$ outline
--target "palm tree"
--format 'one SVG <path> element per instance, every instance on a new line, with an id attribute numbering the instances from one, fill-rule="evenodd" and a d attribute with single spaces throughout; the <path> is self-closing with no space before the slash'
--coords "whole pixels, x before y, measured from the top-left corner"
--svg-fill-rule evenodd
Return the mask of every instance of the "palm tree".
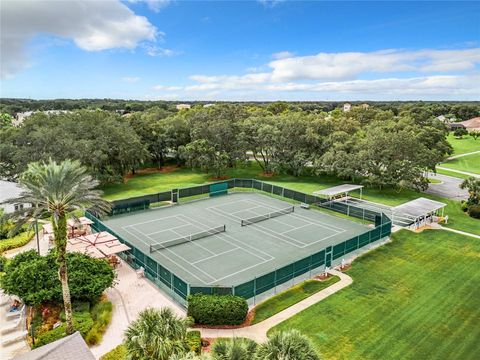
<path id="1" fill-rule="evenodd" d="M 467 189 L 469 193 L 468 205 L 475 205 L 480 204 L 480 179 L 474 177 L 470 177 L 466 179 L 460 184 L 460 189 Z"/>
<path id="2" fill-rule="evenodd" d="M 255 352 L 257 345 L 254 341 L 246 338 L 236 338 L 228 339 L 220 338 L 213 343 L 211 355 L 214 360 L 250 360 Z"/>
<path id="3" fill-rule="evenodd" d="M 296 330 L 291 330 L 284 332 L 276 332 L 264 343 L 260 345 L 256 353 L 256 359 L 261 360 L 319 360 L 320 358 L 318 354 L 317 354 L 308 338 Z"/>
<path id="4" fill-rule="evenodd" d="M 176 316 L 170 308 L 154 309 L 148 308 L 141 312 L 138 319 L 130 324 L 125 333 L 125 344 L 127 352 L 127 359 L 134 360 L 167 360 L 174 355 L 182 355 L 188 353 L 188 348 L 186 336 L 188 326 L 192 324 L 187 320 Z"/>
<path id="5" fill-rule="evenodd" d="M 66 160 L 60 163 L 50 160 L 46 163 L 29 163 L 27 170 L 19 177 L 19 183 L 23 190 L 19 197 L 7 200 L 9 203 L 25 205 L 11 215 L 17 224 L 17 228 L 29 221 L 47 217 L 51 218 L 54 235 L 54 241 L 59 277 L 62 287 L 62 291 L 67 327 L 67 334 L 72 334 L 74 330 L 72 309 L 68 279 L 66 256 L 67 234 L 67 217 L 75 218 L 74 211 L 94 208 L 99 213 L 109 212 L 110 204 L 101 198 L 101 192 L 95 189 L 99 183 L 88 174 L 86 168 L 82 166 L 79 161 Z"/>

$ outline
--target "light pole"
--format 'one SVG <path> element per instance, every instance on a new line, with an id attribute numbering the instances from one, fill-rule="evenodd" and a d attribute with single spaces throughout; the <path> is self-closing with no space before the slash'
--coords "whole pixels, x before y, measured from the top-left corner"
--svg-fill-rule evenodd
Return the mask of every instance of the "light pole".
<path id="1" fill-rule="evenodd" d="M 38 220 L 39 219 L 35 218 L 35 230 L 36 234 L 37 250 L 37 251 L 40 256 L 40 246 L 39 237 L 38 224 Z"/>

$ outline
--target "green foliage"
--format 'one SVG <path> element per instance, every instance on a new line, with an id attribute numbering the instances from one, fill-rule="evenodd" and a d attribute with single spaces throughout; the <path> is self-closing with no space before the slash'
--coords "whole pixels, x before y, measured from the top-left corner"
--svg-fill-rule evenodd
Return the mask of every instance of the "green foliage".
<path id="1" fill-rule="evenodd" d="M 172 355 L 179 354 L 184 354 L 188 352 L 188 345 L 186 340 L 187 328 L 190 324 L 186 320 L 176 316 L 170 308 L 163 308 L 160 310 L 149 308 L 140 313 L 138 319 L 131 323 L 125 333 L 125 343 L 128 360 L 168 360 Z"/>
<path id="2" fill-rule="evenodd" d="M 455 128 L 453 135 L 454 133 L 454 136 L 461 139 L 464 135 L 468 135 L 468 131 L 465 128 L 461 127 L 456 129 Z"/>
<path id="3" fill-rule="evenodd" d="M 193 318 L 197 324 L 218 325 L 237 325 L 243 323 L 248 312 L 248 306 L 246 300 L 242 297 L 230 295 L 205 295 L 200 293 L 188 296 L 188 307 L 187 314 Z"/>
<path id="4" fill-rule="evenodd" d="M 24 231 L 10 238 L 0 240 L 0 254 L 4 252 L 5 251 L 17 248 L 26 245 L 31 240 L 33 235 L 34 235 L 34 232 L 30 231 Z"/>
<path id="5" fill-rule="evenodd" d="M 336 275 L 324 281 L 308 280 L 297 285 L 283 292 L 272 297 L 257 305 L 254 310 L 255 314 L 252 324 L 258 323 L 278 313 L 291 306 L 316 293 L 332 285 L 340 280 Z"/>
<path id="6" fill-rule="evenodd" d="M 469 197 L 466 203 L 467 203 L 468 206 L 475 205 L 479 205 L 480 203 L 480 178 L 470 177 L 469 178 L 464 180 L 460 185 L 461 190 L 462 189 L 466 189 L 469 193 Z"/>
<path id="7" fill-rule="evenodd" d="M 251 360 L 253 357 L 257 348 L 257 344 L 252 340 L 245 338 L 235 338 L 229 339 L 223 338 L 219 338 L 213 343 L 211 351 L 211 355 L 213 360 Z"/>
<path id="8" fill-rule="evenodd" d="M 188 331 L 186 337 L 186 339 L 189 351 L 194 352 L 194 353 L 200 355 L 202 346 L 201 341 L 201 335 L 200 331 L 194 330 L 196 331 Z"/>
<path id="9" fill-rule="evenodd" d="M 469 135 L 475 140 L 477 140 L 477 138 L 480 138 L 480 130 L 473 130 L 469 132 Z"/>
<path id="10" fill-rule="evenodd" d="M 4 270 L 6 266 L 8 259 L 5 257 L 0 255 L 0 273 L 4 272 Z"/>
<path id="11" fill-rule="evenodd" d="M 119 345 L 109 352 L 100 357 L 100 360 L 125 360 L 127 359 L 126 354 L 126 349 L 124 344 L 120 344 L 122 345 Z"/>
<path id="12" fill-rule="evenodd" d="M 51 301 L 60 303 L 62 299 L 61 285 L 58 279 L 57 267 L 55 254 L 51 253 L 46 256 L 40 256 L 32 250 L 17 255 L 10 261 L 5 270 L 5 274 L 1 280 L 1 286 L 7 293 L 17 295 L 28 305 L 33 305 Z M 106 261 L 92 258 L 87 255 L 76 253 L 67 254 L 70 291 L 72 299 L 82 301 L 94 301 L 98 299 L 105 289 L 112 286 L 115 276 L 114 270 Z"/>
<path id="13" fill-rule="evenodd" d="M 478 359 L 478 320 L 480 313 L 478 302 L 480 295 L 478 261 L 480 254 L 480 243 L 474 238 L 439 230 L 426 230 L 419 234 L 403 230 L 392 234 L 393 241 L 355 260 L 348 273 L 353 279 L 352 285 L 312 306 L 275 327 L 271 331 L 280 331 L 295 328 L 308 336 L 326 359 L 348 359 L 355 358 L 374 359 L 447 359 L 453 354 L 460 359 Z"/>
<path id="14" fill-rule="evenodd" d="M 271 335 L 266 342 L 260 345 L 255 355 L 257 360 L 281 360 L 285 359 L 306 360 L 320 360 L 320 356 L 316 352 L 312 344 L 308 338 L 297 330 L 291 330 L 283 332 L 276 332 Z"/>
<path id="15" fill-rule="evenodd" d="M 480 219 L 480 205 L 470 205 L 468 208 L 468 212 L 469 216 L 476 219 Z"/>
<path id="16" fill-rule="evenodd" d="M 42 346 L 67 336 L 66 330 L 67 326 L 64 322 L 63 324 L 56 328 L 39 335 L 36 339 L 34 348 Z M 94 322 L 89 312 L 79 312 L 73 314 L 73 321 L 75 329 L 81 333 L 82 337 L 86 337 L 88 333 L 92 328 L 94 324 Z"/>
<path id="17" fill-rule="evenodd" d="M 85 340 L 87 344 L 92 345 L 97 344 L 101 342 L 102 337 L 111 321 L 113 309 L 112 303 L 108 301 L 100 301 L 94 304 L 90 312 L 94 323 L 92 327 L 86 335 Z"/>

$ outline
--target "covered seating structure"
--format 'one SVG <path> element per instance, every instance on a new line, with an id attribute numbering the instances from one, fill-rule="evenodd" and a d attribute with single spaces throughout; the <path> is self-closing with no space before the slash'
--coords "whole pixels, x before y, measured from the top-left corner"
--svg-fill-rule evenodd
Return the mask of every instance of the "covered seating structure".
<path id="1" fill-rule="evenodd" d="M 362 193 L 363 185 L 351 184 L 343 184 L 340 185 L 324 189 L 313 192 L 313 195 L 318 196 L 326 197 L 328 200 L 332 200 L 340 198 L 347 197 L 348 199 L 348 193 L 356 190 L 360 190 L 360 200 L 362 197 Z"/>
<path id="2" fill-rule="evenodd" d="M 412 225 L 415 229 L 421 227 L 438 220 L 438 216 L 444 217 L 444 209 L 447 204 L 426 198 L 421 197 L 405 203 L 392 208 L 392 212 L 394 217 L 399 215 L 404 216 L 410 217 L 413 221 Z"/>

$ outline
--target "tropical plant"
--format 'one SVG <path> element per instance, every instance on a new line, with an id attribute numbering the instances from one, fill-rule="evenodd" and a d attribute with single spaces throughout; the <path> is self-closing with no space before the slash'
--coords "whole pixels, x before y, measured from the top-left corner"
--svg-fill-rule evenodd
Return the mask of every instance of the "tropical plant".
<path id="1" fill-rule="evenodd" d="M 30 163 L 27 169 L 20 177 L 19 182 L 23 190 L 17 198 L 6 200 L 10 203 L 27 205 L 13 213 L 13 219 L 17 222 L 17 227 L 22 226 L 28 221 L 50 216 L 53 228 L 55 251 L 58 268 L 58 274 L 62 287 L 62 292 L 67 324 L 67 334 L 72 334 L 74 330 L 73 323 L 71 302 L 66 259 L 67 231 L 67 217 L 74 217 L 74 212 L 78 210 L 85 210 L 91 208 L 100 213 L 105 213 L 110 210 L 111 204 L 101 198 L 101 192 L 94 189 L 100 184 L 88 174 L 86 168 L 82 166 L 79 161 L 66 160 L 60 163 L 50 160 L 45 163 Z"/>
<path id="2" fill-rule="evenodd" d="M 234 338 L 230 339 L 220 338 L 213 343 L 211 355 L 214 360 L 248 360 L 252 359 L 253 355 L 256 351 L 257 345 L 254 341 L 246 338 Z"/>
<path id="3" fill-rule="evenodd" d="M 259 360 L 319 360 L 320 358 L 314 349 L 309 339 L 296 330 L 290 330 L 292 331 L 280 332 L 275 332 L 267 341 L 259 346 L 254 357 Z"/>
<path id="4" fill-rule="evenodd" d="M 188 353 L 187 334 L 187 329 L 190 324 L 189 320 L 181 318 L 174 314 L 170 308 L 155 309 L 148 308 L 141 312 L 137 320 L 133 321 L 125 332 L 125 342 L 127 357 L 130 360 L 168 360 L 173 355 L 181 355 Z"/>
<path id="5" fill-rule="evenodd" d="M 467 203 L 469 205 L 476 205 L 480 204 L 480 178 L 470 177 L 466 179 L 460 184 L 460 189 L 467 189 L 469 196 Z"/>

